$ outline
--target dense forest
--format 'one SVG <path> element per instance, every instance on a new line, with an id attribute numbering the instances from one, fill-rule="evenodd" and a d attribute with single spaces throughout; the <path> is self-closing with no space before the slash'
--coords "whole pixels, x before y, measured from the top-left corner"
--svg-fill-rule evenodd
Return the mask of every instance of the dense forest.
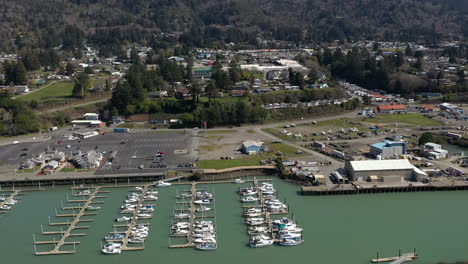
<path id="1" fill-rule="evenodd" d="M 430 44 L 447 37 L 468 36 L 468 20 L 466 4 L 460 3 L 465 1 L 417 0 L 289 0 L 281 1 L 259 0 L 75 0 L 2 0 L 0 4 L 0 20 L 3 24 L 0 28 L 0 50 L 13 51 L 19 48 L 39 48 L 46 49 L 62 45 L 64 49 L 73 50 L 81 45 L 85 41 L 103 46 L 115 53 L 120 52 L 118 47 L 127 41 L 144 43 L 157 42 L 154 38 L 162 33 L 167 33 L 189 46 L 205 47 L 218 45 L 222 41 L 253 46 L 261 45 L 261 40 L 282 40 L 294 43 L 305 43 L 338 40 L 378 39 L 383 40 L 422 41 Z"/>

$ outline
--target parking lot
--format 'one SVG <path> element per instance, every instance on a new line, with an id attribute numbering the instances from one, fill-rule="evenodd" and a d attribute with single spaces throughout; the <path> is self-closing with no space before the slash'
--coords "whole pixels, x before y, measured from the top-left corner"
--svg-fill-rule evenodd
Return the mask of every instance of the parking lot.
<path id="1" fill-rule="evenodd" d="M 112 174 L 160 172 L 170 169 L 190 169 L 189 164 L 195 163 L 196 159 L 193 150 L 191 136 L 181 131 L 172 131 L 168 132 L 156 131 L 149 131 L 145 132 L 108 133 L 84 139 L 67 140 L 62 137 L 56 136 L 45 142 L 12 144 L 0 147 L 0 161 L 17 168 L 26 160 L 32 158 L 49 149 L 64 152 L 67 157 L 80 152 L 84 154 L 91 150 L 98 152 L 103 153 L 106 161 L 97 171 L 96 174 Z M 158 152 L 162 153 L 158 159 L 154 159 Z M 111 163 L 109 159 L 114 156 Z"/>

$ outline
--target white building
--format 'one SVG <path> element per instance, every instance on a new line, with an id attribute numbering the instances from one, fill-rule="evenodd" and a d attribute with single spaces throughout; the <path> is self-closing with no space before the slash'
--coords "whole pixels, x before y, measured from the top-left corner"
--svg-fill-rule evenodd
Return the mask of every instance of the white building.
<path id="1" fill-rule="evenodd" d="M 96 113 L 86 113 L 83 115 L 83 119 L 86 120 L 99 120 L 99 115 Z"/>
<path id="2" fill-rule="evenodd" d="M 349 180 L 366 180 L 372 176 L 376 176 L 381 179 L 385 180 L 386 177 L 401 177 L 407 179 L 416 179 L 420 176 L 427 176 L 427 174 L 422 171 L 414 166 L 406 159 L 397 159 L 393 160 L 372 160 L 352 161 L 348 161 L 345 163 L 345 167 Z"/>
<path id="3" fill-rule="evenodd" d="M 429 142 L 429 143 L 424 144 L 424 145 L 421 150 L 422 155 L 423 155 L 430 158 L 437 159 L 447 158 L 448 151 L 444 149 L 442 149 L 441 145 L 434 143 Z"/>

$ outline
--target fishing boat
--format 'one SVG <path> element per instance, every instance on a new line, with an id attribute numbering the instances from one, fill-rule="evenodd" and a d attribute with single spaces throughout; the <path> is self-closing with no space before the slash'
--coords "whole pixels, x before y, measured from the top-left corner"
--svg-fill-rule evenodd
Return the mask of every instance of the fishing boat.
<path id="1" fill-rule="evenodd" d="M 240 200 L 244 203 L 255 202 L 259 200 L 258 198 L 250 196 L 243 198 Z"/>
<path id="2" fill-rule="evenodd" d="M 217 243 L 201 243 L 196 245 L 196 249 L 201 250 L 216 250 L 217 248 Z"/>
<path id="3" fill-rule="evenodd" d="M 156 187 L 167 187 L 171 186 L 171 183 L 166 182 L 162 181 L 157 181 L 155 184 Z"/>
<path id="4" fill-rule="evenodd" d="M 86 211 L 96 211 L 102 208 L 100 207 L 88 206 L 86 209 Z"/>
<path id="5" fill-rule="evenodd" d="M 101 250 L 102 253 L 107 254 L 120 254 L 121 252 L 121 244 L 119 243 L 108 243 L 110 244 L 106 244 Z"/>

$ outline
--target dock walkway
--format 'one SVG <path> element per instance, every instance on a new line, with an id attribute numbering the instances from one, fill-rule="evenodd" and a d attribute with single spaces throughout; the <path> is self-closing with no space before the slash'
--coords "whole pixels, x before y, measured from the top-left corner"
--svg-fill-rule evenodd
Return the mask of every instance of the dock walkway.
<path id="1" fill-rule="evenodd" d="M 60 250 L 62 246 L 67 245 L 73 244 L 74 245 L 80 242 L 66 242 L 65 240 L 69 238 L 69 237 L 86 235 L 84 234 L 72 234 L 73 229 L 81 229 L 76 225 L 81 221 L 80 218 L 85 215 L 90 215 L 89 213 L 85 213 L 87 208 L 91 205 L 93 199 L 97 198 L 100 191 L 101 187 L 96 187 L 90 195 L 88 195 L 83 205 L 78 213 L 74 214 L 66 214 L 75 218 L 70 222 L 65 222 L 68 226 L 67 230 L 63 231 L 60 231 L 61 236 L 60 240 L 47 243 L 38 241 L 38 242 L 34 241 L 34 245 L 49 244 L 55 244 L 54 248 L 50 251 L 41 252 L 37 252 L 35 247 L 35 255 L 41 256 L 44 255 L 54 255 L 67 254 L 71 254 L 75 253 L 75 250 L 63 251 Z M 43 234 L 57 234 L 57 232 L 43 232 Z M 56 215 L 59 216 L 64 216 L 62 215 Z"/>

